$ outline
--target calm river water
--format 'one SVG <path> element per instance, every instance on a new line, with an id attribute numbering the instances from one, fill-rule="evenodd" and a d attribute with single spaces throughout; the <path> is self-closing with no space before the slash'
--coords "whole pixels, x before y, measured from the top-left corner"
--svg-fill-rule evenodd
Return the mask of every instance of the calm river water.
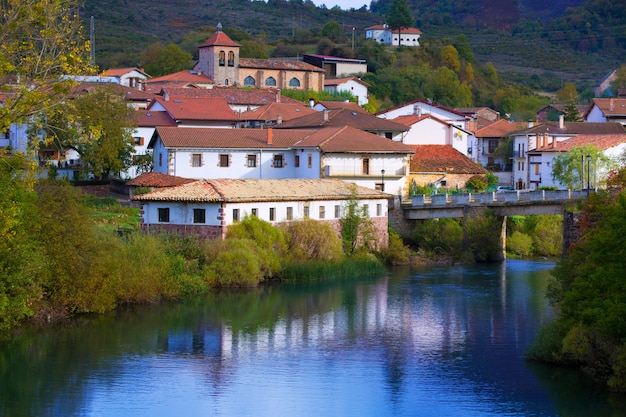
<path id="1" fill-rule="evenodd" d="M 128 310 L 104 317 L 82 318 L 70 323 L 0 343 L 0 415 L 13 417 L 32 416 L 151 416 L 297 417 L 368 416 L 585 416 L 626 416 L 624 399 L 610 397 L 589 383 L 579 372 L 526 362 L 523 357 L 540 324 L 550 321 L 552 313 L 543 296 L 552 264 L 548 262 L 510 261 L 496 265 L 394 270 L 381 278 L 349 279 L 343 282 L 271 286 L 247 292 L 224 292 L 190 301 Z"/>

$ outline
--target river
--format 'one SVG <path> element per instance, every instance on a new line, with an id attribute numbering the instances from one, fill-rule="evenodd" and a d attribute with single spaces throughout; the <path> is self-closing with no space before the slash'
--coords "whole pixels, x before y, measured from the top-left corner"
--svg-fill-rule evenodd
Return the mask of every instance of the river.
<path id="1" fill-rule="evenodd" d="M 553 313 L 543 296 L 552 262 L 508 260 L 503 264 L 390 270 L 383 278 L 350 278 L 340 282 L 272 285 L 249 291 L 224 291 L 188 301 L 121 310 L 109 315 L 79 318 L 44 330 L 25 331 L 10 341 L 0 342 L 0 415 L 9 417 L 80 416 L 98 417 L 129 416 L 314 417 L 353 416 L 514 416 L 613 417 L 626 416 L 625 402 L 600 390 L 576 370 L 557 368 L 524 360 L 524 354 L 540 325 L 552 319 Z"/>

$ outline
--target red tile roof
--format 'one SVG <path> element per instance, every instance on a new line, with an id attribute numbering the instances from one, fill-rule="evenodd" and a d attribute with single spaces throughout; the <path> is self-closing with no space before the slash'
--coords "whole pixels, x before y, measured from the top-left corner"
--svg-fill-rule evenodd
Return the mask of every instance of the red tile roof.
<path id="1" fill-rule="evenodd" d="M 293 70 L 317 72 L 324 72 L 325 70 L 319 67 L 306 63 L 302 61 L 290 60 L 255 59 L 253 58 L 239 58 L 239 68 L 256 68 L 278 70 Z"/>
<path id="2" fill-rule="evenodd" d="M 460 152 L 448 145 L 414 145 L 415 152 L 410 164 L 410 173 L 443 173 L 466 174 L 486 174 L 487 172 L 484 168 L 472 161 Z"/>
<path id="3" fill-rule="evenodd" d="M 508 136 L 512 133 L 518 131 L 525 129 L 527 127 L 527 123 L 523 122 L 511 122 L 504 119 L 501 119 L 495 122 L 494 122 L 483 128 L 477 130 L 474 134 L 474 136 L 479 137 L 500 138 Z"/>
<path id="4" fill-rule="evenodd" d="M 175 83 L 202 84 L 214 84 L 213 80 L 207 76 L 197 71 L 193 70 L 185 70 L 170 74 L 159 77 L 152 78 L 143 82 L 148 85 L 160 84 Z"/>
<path id="5" fill-rule="evenodd" d="M 562 128 L 558 122 L 548 122 L 514 133 L 523 135 L 530 134 L 568 135 L 593 134 L 619 134 L 625 132 L 624 127 L 619 123 L 593 122 L 564 122 Z"/>
<path id="6" fill-rule="evenodd" d="M 413 153 L 413 148 L 400 142 L 398 142 L 348 126 L 340 127 L 327 127 L 319 130 L 295 145 L 305 147 L 312 146 L 319 147 L 323 152 L 332 153 L 361 153 L 365 152 L 374 153 L 400 153 L 409 154 Z"/>
<path id="7" fill-rule="evenodd" d="M 241 45 L 233 41 L 222 31 L 219 30 L 213 34 L 210 38 L 199 46 L 199 48 L 205 47 L 216 46 L 240 47 Z"/>
<path id="8" fill-rule="evenodd" d="M 387 25 L 383 25 L 381 24 L 379 25 L 374 25 L 366 28 L 366 30 L 387 30 L 391 31 L 391 30 Z M 415 28 L 402 28 L 401 32 L 404 33 L 411 33 L 420 34 L 422 33 L 419 29 Z M 398 31 L 393 32 L 398 34 Z"/>
<path id="9" fill-rule="evenodd" d="M 102 77 L 103 76 L 112 76 L 117 77 L 122 76 L 129 73 L 133 71 L 136 71 L 141 73 L 149 77 L 142 69 L 135 67 L 129 67 L 127 68 L 114 68 L 105 70 L 101 72 Z"/>
<path id="10" fill-rule="evenodd" d="M 156 187 L 160 188 L 165 187 L 173 187 L 189 183 L 195 181 L 192 179 L 179 177 L 157 172 L 151 172 L 147 173 L 143 173 L 126 183 L 126 185 L 136 187 Z"/>
<path id="11" fill-rule="evenodd" d="M 528 152 L 566 152 L 575 147 L 580 147 L 586 145 L 591 145 L 598 149 L 603 151 L 617 146 L 626 143 L 626 133 L 620 134 L 592 135 L 579 135 L 562 141 L 558 141 L 555 146 L 551 143 L 543 147 L 540 147 Z"/>
<path id="12" fill-rule="evenodd" d="M 356 103 L 352 102 L 340 101 L 319 101 L 318 103 L 327 109 L 331 110 L 344 108 L 355 111 L 370 114 L 366 110 L 361 107 Z"/>
<path id="13" fill-rule="evenodd" d="M 212 98 L 222 98 L 231 105 L 248 105 L 259 106 L 274 102 L 298 104 L 302 104 L 300 101 L 283 96 L 280 94 L 279 90 L 271 89 L 257 89 L 249 90 L 230 87 L 216 87 L 208 89 L 200 88 L 180 88 L 164 86 L 158 95 L 169 94 L 170 98 Z"/>
<path id="14" fill-rule="evenodd" d="M 238 116 L 230 107 L 226 101 L 220 98 L 170 98 L 167 100 L 163 97 L 158 96 L 154 100 L 165 108 L 168 113 L 176 120 L 237 121 L 239 120 Z"/>
<path id="15" fill-rule="evenodd" d="M 602 113 L 607 117 L 618 116 L 626 116 L 626 99 L 614 98 L 594 98 L 591 105 L 585 113 L 585 117 L 590 111 L 594 105 L 599 108 Z"/>
<path id="16" fill-rule="evenodd" d="M 156 190 L 150 193 L 138 195 L 132 198 L 137 201 L 158 201 L 215 203 L 220 202 L 254 202 L 320 200 L 349 200 L 355 197 L 363 199 L 385 199 L 392 196 L 376 190 L 352 184 L 344 181 L 331 179 L 217 179 L 215 180 L 196 180 L 190 183 L 171 188 Z"/>
<path id="17" fill-rule="evenodd" d="M 412 107 L 417 104 L 423 104 L 429 107 L 437 108 L 445 111 L 462 117 L 467 118 L 468 116 L 461 112 L 454 109 L 443 106 L 427 100 L 421 99 L 414 99 L 416 100 L 409 101 L 378 112 L 376 115 L 383 115 L 394 110 L 400 109 L 402 108 L 411 106 Z"/>
<path id="18" fill-rule="evenodd" d="M 294 104 L 290 103 L 270 103 L 253 110 L 242 112 L 240 116 L 241 120 L 259 120 L 263 121 L 268 120 L 277 120 L 278 116 L 281 115 L 283 121 L 290 120 L 301 116 L 319 112 L 301 103 Z"/>
<path id="19" fill-rule="evenodd" d="M 171 126 L 176 126 L 176 122 L 167 112 L 163 111 L 137 110 L 136 113 L 137 126 L 140 127 Z"/>

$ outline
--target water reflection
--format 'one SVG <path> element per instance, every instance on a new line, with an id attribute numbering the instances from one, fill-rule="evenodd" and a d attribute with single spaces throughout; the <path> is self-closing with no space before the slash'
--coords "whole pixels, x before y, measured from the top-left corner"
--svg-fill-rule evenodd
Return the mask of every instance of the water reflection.
<path id="1" fill-rule="evenodd" d="M 499 266 L 428 268 L 417 271 L 397 269 L 378 279 L 352 279 L 340 282 L 271 286 L 245 292 L 221 292 L 185 302 L 122 311 L 112 315 L 81 319 L 48 331 L 24 334 L 0 346 L 0 416 L 124 416 L 195 415 L 237 416 L 336 416 L 495 415 L 580 416 L 578 411 L 592 405 L 599 415 L 625 415 L 600 392 L 581 385 L 580 373 L 558 374 L 552 368 L 526 363 L 522 356 L 540 324 L 550 319 L 551 313 L 543 296 L 551 263 L 511 261 Z M 587 407 L 571 406 L 584 401 Z M 573 377 L 578 383 L 566 385 Z"/>

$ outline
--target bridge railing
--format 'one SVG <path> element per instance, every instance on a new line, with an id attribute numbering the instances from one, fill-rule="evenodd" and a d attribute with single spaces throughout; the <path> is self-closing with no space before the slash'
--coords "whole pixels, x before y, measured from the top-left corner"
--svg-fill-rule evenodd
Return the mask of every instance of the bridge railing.
<path id="1" fill-rule="evenodd" d="M 575 199 L 585 198 L 588 194 L 588 190 L 547 190 L 525 191 L 518 190 L 509 192 L 498 193 L 494 192 L 453 194 L 436 194 L 428 195 L 420 194 L 412 196 L 412 206 L 416 207 L 428 205 L 435 206 L 439 206 L 448 204 L 457 205 L 462 205 L 474 203 L 479 204 L 508 203 L 550 201 L 565 201 Z"/>

